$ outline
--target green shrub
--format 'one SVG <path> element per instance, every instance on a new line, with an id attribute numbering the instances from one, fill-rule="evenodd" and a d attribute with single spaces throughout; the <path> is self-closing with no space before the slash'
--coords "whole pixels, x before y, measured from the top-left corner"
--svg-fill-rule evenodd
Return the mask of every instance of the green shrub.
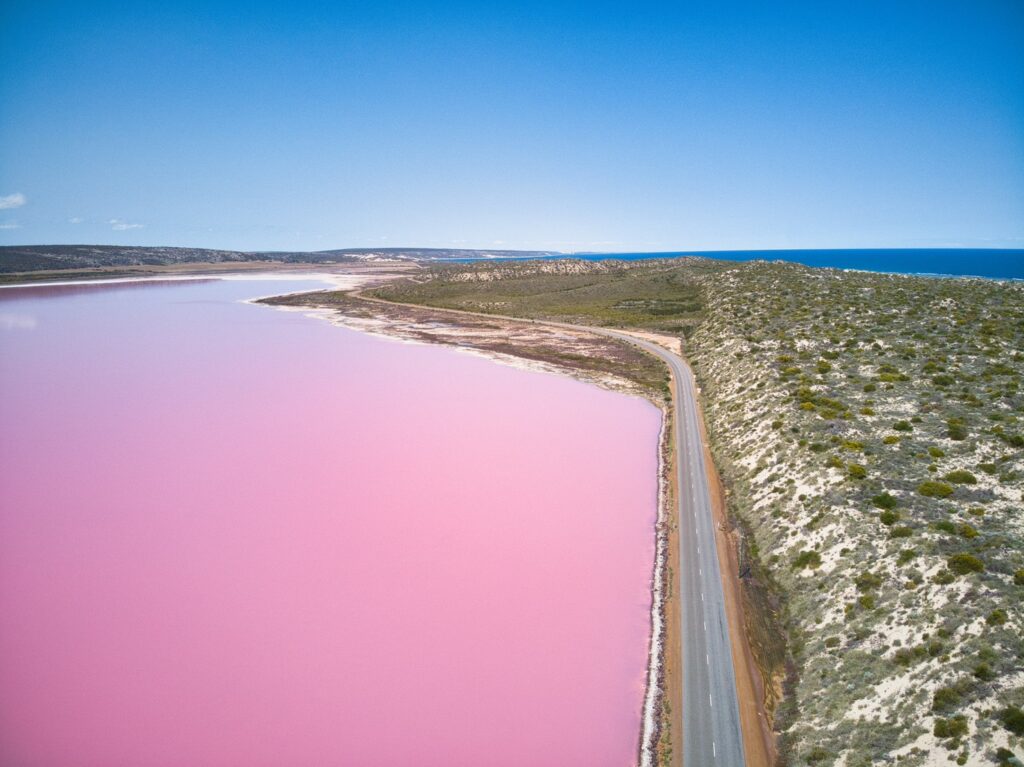
<path id="1" fill-rule="evenodd" d="M 932 446 L 928 448 L 929 455 L 933 458 L 941 458 L 945 456 L 945 451 L 937 447 Z"/>
<path id="2" fill-rule="evenodd" d="M 928 497 L 945 498 L 951 495 L 955 491 L 952 487 L 946 483 L 930 480 L 922 482 L 918 487 L 917 491 L 920 495 Z"/>
<path id="3" fill-rule="evenodd" d="M 1017 434 L 1009 434 L 1000 432 L 996 435 L 1011 447 L 1020 448 L 1024 447 L 1024 436 Z"/>
<path id="4" fill-rule="evenodd" d="M 951 556 L 947 561 L 947 565 L 950 570 L 959 575 L 965 575 L 971 573 L 979 573 L 985 570 L 984 562 L 970 553 L 959 553 Z"/>
<path id="5" fill-rule="evenodd" d="M 947 481 L 959 484 L 970 484 L 972 485 L 977 483 L 976 477 L 971 472 L 964 470 L 956 470 L 946 474 L 943 478 Z"/>
<path id="6" fill-rule="evenodd" d="M 892 428 L 897 431 L 904 432 L 909 432 L 913 430 L 913 426 L 909 421 L 905 420 L 901 420 L 894 423 Z"/>
<path id="7" fill-rule="evenodd" d="M 809 764 L 815 764 L 827 760 L 832 756 L 831 752 L 820 746 L 814 746 L 808 753 L 805 758 L 806 762 Z"/>
<path id="8" fill-rule="evenodd" d="M 900 438 L 895 435 L 887 435 L 882 440 L 883 444 L 889 445 L 896 444 L 900 442 Z"/>
<path id="9" fill-rule="evenodd" d="M 960 526 L 958 531 L 961 537 L 968 539 L 973 539 L 979 535 L 978 531 L 970 524 L 963 523 Z"/>
<path id="10" fill-rule="evenodd" d="M 896 526 L 890 529 L 890 538 L 907 538 L 912 536 L 913 530 L 907 526 Z"/>
<path id="11" fill-rule="evenodd" d="M 972 685 L 967 679 L 961 679 L 954 684 L 944 687 L 939 687 L 932 695 L 932 711 L 939 712 L 948 711 L 957 707 L 971 689 Z"/>
<path id="12" fill-rule="evenodd" d="M 942 711 L 953 708 L 961 699 L 961 694 L 951 687 L 941 687 L 932 694 L 932 711 Z"/>
<path id="13" fill-rule="evenodd" d="M 989 664 L 985 662 L 983 662 L 974 667 L 973 673 L 974 677 L 982 681 L 990 681 L 994 679 L 996 675 Z"/>
<path id="14" fill-rule="evenodd" d="M 865 571 L 855 577 L 854 582 L 860 592 L 867 592 L 882 585 L 882 577 L 869 571 Z"/>
<path id="15" fill-rule="evenodd" d="M 896 498 L 887 492 L 882 493 L 874 496 L 871 499 L 872 504 L 878 508 L 885 509 L 893 509 L 899 504 Z"/>
<path id="16" fill-rule="evenodd" d="M 998 763 L 998 767 L 1019 767 L 1020 763 L 1014 756 L 1013 752 L 1003 747 L 1000 747 L 996 749 L 995 755 Z"/>
<path id="17" fill-rule="evenodd" d="M 955 534 L 957 529 L 953 522 L 949 520 L 940 520 L 931 524 L 933 528 L 951 535 Z"/>
<path id="18" fill-rule="evenodd" d="M 917 553 L 916 549 L 910 548 L 901 549 L 897 558 L 897 563 L 902 566 L 917 557 Z"/>
<path id="19" fill-rule="evenodd" d="M 1006 729 L 1019 736 L 1024 736 L 1024 712 L 1018 707 L 1010 705 L 1003 709 L 1000 713 L 1000 719 Z"/>
<path id="20" fill-rule="evenodd" d="M 967 718 L 962 715 L 958 715 L 949 719 L 937 718 L 934 725 L 933 734 L 938 738 L 957 738 L 966 736 L 968 731 Z"/>
<path id="21" fill-rule="evenodd" d="M 998 608 L 994 610 L 987 616 L 986 621 L 989 625 L 996 626 L 1004 625 L 1008 621 L 1008 616 L 1005 610 Z"/>
<path id="22" fill-rule="evenodd" d="M 858 598 L 858 602 L 862 608 L 872 610 L 875 606 L 875 599 L 874 595 L 870 594 L 865 594 Z"/>
<path id="23" fill-rule="evenodd" d="M 879 519 L 882 524 L 890 526 L 899 520 L 900 516 L 899 512 L 894 510 L 886 510 L 879 513 Z"/>
<path id="24" fill-rule="evenodd" d="M 863 479 L 867 476 L 867 472 L 864 466 L 859 464 L 851 463 L 847 465 L 848 476 L 852 479 Z"/>
<path id="25" fill-rule="evenodd" d="M 912 650 L 908 648 L 901 648 L 894 653 L 893 660 L 896 664 L 905 667 L 909 667 L 914 661 L 918 659 L 918 655 Z"/>
<path id="26" fill-rule="evenodd" d="M 962 419 L 954 418 L 947 419 L 947 437 L 955 441 L 962 441 L 966 439 L 967 435 L 967 431 Z"/>
<path id="27" fill-rule="evenodd" d="M 1015 571 L 1014 576 L 1014 584 L 1018 586 L 1024 586 L 1024 568 Z"/>
<path id="28" fill-rule="evenodd" d="M 811 550 L 804 550 L 797 555 L 793 562 L 793 567 L 797 569 L 804 568 L 817 568 L 821 563 L 821 556 L 817 551 Z"/>

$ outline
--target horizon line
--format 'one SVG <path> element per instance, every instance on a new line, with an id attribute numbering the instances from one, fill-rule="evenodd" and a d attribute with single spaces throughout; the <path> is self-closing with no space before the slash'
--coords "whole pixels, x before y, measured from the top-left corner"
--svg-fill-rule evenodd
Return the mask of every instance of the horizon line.
<path id="1" fill-rule="evenodd" d="M 148 245 L 101 243 L 29 243 L 0 245 L 0 251 L 21 248 L 66 248 L 89 247 L 132 249 L 164 249 L 199 250 L 257 254 L 290 253 L 294 254 L 303 253 L 313 254 L 337 252 L 384 252 L 429 251 L 515 253 L 539 253 L 559 255 L 661 254 L 670 255 L 690 254 L 776 252 L 788 253 L 799 252 L 954 251 L 1024 252 L 1024 247 L 947 245 L 941 246 L 803 247 L 749 247 L 743 248 L 644 250 L 638 249 L 616 250 L 561 250 L 546 248 L 468 247 L 434 246 L 346 246 L 313 250 L 299 249 L 241 249 L 220 247 L 177 245 Z"/>

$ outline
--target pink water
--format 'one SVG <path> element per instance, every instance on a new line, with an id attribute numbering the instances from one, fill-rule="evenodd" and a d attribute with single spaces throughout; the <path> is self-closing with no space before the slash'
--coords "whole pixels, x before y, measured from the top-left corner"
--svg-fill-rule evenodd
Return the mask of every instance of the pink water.
<path id="1" fill-rule="evenodd" d="M 559 377 L 523 371 L 445 349 L 390 343 L 295 314 L 239 303 L 239 298 L 302 288 L 296 283 L 206 282 L 123 286 L 0 290 L 0 765 L 166 767 L 350 765 L 403 767 L 631 765 L 636 760 L 647 646 L 656 502 L 657 411 L 647 403 Z"/>

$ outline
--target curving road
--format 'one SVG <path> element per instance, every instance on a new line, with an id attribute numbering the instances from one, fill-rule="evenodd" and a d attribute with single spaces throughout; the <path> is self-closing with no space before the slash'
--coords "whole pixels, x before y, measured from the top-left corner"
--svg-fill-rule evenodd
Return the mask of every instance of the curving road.
<path id="1" fill-rule="evenodd" d="M 735 678 L 712 510 L 695 396 L 696 385 L 690 367 L 681 357 L 654 343 L 625 332 L 572 325 L 576 329 L 605 334 L 638 346 L 666 362 L 672 373 L 676 409 L 677 473 L 680 562 L 676 585 L 679 595 L 683 657 L 682 752 L 684 767 L 704 767 L 708 765 L 741 767 L 745 762 Z"/>
<path id="2" fill-rule="evenodd" d="M 711 502 L 695 395 L 696 385 L 690 366 L 680 356 L 646 339 L 624 331 L 558 322 L 537 321 L 542 324 L 588 333 L 605 335 L 634 345 L 663 360 L 671 370 L 676 414 L 674 425 L 677 448 L 677 474 L 680 563 L 675 586 L 679 597 L 683 659 L 683 681 L 681 722 L 683 767 L 743 767 L 745 760 L 736 684 Z M 415 308 L 523 322 L 522 318 L 406 304 Z M 359 291 L 353 291 L 359 298 L 384 303 L 392 302 L 362 295 Z"/>

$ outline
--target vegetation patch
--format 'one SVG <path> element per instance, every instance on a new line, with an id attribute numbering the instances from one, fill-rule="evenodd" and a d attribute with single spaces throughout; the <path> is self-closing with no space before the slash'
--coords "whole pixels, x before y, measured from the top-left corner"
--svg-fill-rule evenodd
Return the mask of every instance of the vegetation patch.
<path id="1" fill-rule="evenodd" d="M 789 650 L 785 677 L 780 654 L 762 654 L 767 689 L 785 692 L 773 718 L 783 758 L 793 765 L 842 763 L 846 765 L 964 763 L 992 757 L 1008 735 L 1006 706 L 1024 701 L 1020 680 L 1022 619 L 1019 606 L 1024 596 L 1024 519 L 1020 514 L 1024 469 L 1024 284 L 849 272 L 764 262 L 732 263 L 686 258 L 629 263 L 489 264 L 437 267 L 377 292 L 402 301 L 508 315 L 650 330 L 679 337 L 698 378 L 715 461 L 729 488 L 729 509 L 743 532 L 743 551 L 758 552 L 758 580 L 772 584 L 772 597 L 759 603 L 782 625 Z M 941 755 L 915 745 L 920 734 L 941 739 Z"/>

